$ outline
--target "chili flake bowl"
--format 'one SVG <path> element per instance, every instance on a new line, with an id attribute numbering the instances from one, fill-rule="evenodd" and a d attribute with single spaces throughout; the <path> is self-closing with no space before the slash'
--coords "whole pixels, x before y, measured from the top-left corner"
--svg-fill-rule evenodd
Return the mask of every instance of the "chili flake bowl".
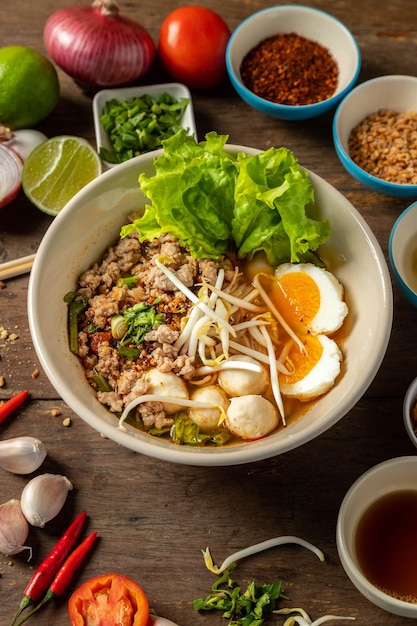
<path id="1" fill-rule="evenodd" d="M 128 101 L 134 98 L 140 98 L 146 95 L 155 98 L 162 94 L 167 94 L 177 101 L 184 97 L 189 100 L 188 104 L 181 118 L 181 127 L 197 138 L 197 134 L 191 94 L 188 88 L 180 83 L 163 83 L 146 86 L 137 86 L 121 88 L 115 88 L 102 90 L 96 93 L 93 99 L 93 116 L 97 150 L 100 154 L 100 149 L 111 150 L 111 145 L 108 133 L 104 129 L 100 119 L 107 103 L 114 99 L 120 102 Z M 115 167 L 116 163 L 111 163 L 102 158 L 103 165 L 108 169 Z"/>
<path id="2" fill-rule="evenodd" d="M 177 445 L 129 427 L 125 431 L 119 428 L 117 417 L 100 404 L 88 382 L 80 359 L 69 351 L 67 311 L 64 295 L 75 290 L 79 275 L 100 259 L 107 247 L 119 237 L 121 227 L 129 221 L 127 216 L 143 207 L 146 201 L 139 187 L 138 178 L 142 172 L 149 177 L 154 171 L 154 159 L 162 150 L 134 158 L 105 172 L 77 194 L 52 222 L 38 249 L 29 280 L 28 309 L 31 334 L 42 368 L 56 390 L 73 412 L 98 432 L 129 449 L 161 460 L 196 466 L 225 466 L 245 464 L 279 455 L 309 442 L 339 421 L 360 399 L 376 375 L 386 351 L 392 324 L 392 287 L 387 264 L 376 238 L 363 218 L 347 199 L 328 183 L 314 173 L 310 173 L 318 208 L 316 218 L 329 219 L 332 231 L 331 237 L 322 248 L 322 254 L 329 257 L 329 266 L 345 288 L 349 312 L 342 348 L 344 356 L 341 375 L 332 389 L 303 411 L 303 415 L 262 439 L 217 447 L 202 448 L 186 445 Z M 260 152 L 252 148 L 231 145 L 226 147 L 233 155 L 242 152 L 253 155 Z"/>
<path id="3" fill-rule="evenodd" d="M 350 175 L 369 188 L 385 195 L 400 197 L 417 197 L 417 184 L 410 184 L 389 182 L 369 173 L 355 163 L 350 153 L 349 140 L 352 131 L 366 118 L 371 115 L 385 110 L 405 114 L 411 111 L 417 112 L 417 77 L 404 75 L 383 75 L 364 82 L 353 89 L 339 104 L 334 116 L 333 125 L 333 139 L 336 152 L 342 164 Z"/>
<path id="4" fill-rule="evenodd" d="M 234 89 L 247 104 L 266 115 L 286 120 L 302 120 L 319 116 L 332 109 L 355 84 L 360 70 L 361 62 L 360 50 L 353 36 L 346 26 L 335 17 L 321 10 L 306 6 L 290 5 L 282 5 L 263 9 L 245 19 L 235 30 L 230 37 L 226 52 L 226 64 L 229 77 Z M 316 103 L 296 106 L 274 102 L 258 96 L 243 83 L 241 72 L 241 64 L 248 53 L 265 39 L 280 34 L 292 34 L 292 33 L 321 45 L 330 53 L 338 68 L 338 77 L 336 89 L 331 97 Z"/>
<path id="5" fill-rule="evenodd" d="M 417 308 L 417 202 L 414 202 L 399 215 L 394 224 L 390 234 L 388 247 L 390 264 L 396 281 L 400 289 L 406 298 Z"/>

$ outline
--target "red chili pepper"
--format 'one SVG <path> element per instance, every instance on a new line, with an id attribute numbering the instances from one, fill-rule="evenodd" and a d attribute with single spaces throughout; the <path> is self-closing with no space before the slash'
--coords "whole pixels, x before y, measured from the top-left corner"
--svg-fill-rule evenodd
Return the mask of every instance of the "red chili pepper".
<path id="1" fill-rule="evenodd" d="M 59 570 L 49 588 L 41 600 L 16 626 L 20 626 L 36 612 L 54 598 L 62 594 L 71 581 L 73 576 L 89 552 L 97 536 L 97 532 L 93 532 L 71 553 Z"/>
<path id="2" fill-rule="evenodd" d="M 26 390 L 21 392 L 20 392 L 5 402 L 0 407 L 0 425 L 10 414 L 10 413 L 20 406 L 24 402 L 28 395 L 30 391 Z"/>
<path id="3" fill-rule="evenodd" d="M 17 612 L 10 626 L 13 626 L 20 614 L 28 607 L 35 603 L 45 594 L 59 569 L 66 559 L 81 533 L 86 519 L 86 513 L 83 512 L 78 515 L 67 529 L 51 551 L 41 563 L 32 576 L 27 585 L 24 591 L 24 596 Z"/>

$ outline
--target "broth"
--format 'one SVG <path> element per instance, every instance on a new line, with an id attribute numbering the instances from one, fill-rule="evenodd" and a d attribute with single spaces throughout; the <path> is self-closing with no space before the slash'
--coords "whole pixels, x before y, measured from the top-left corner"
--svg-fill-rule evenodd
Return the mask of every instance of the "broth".
<path id="1" fill-rule="evenodd" d="M 416 539 L 417 517 L 417 491 L 411 490 L 393 492 L 384 496 L 371 505 L 363 515 L 359 522 L 356 534 L 356 552 L 359 564 L 366 578 L 380 590 L 395 598 L 408 602 L 417 603 L 417 543 Z"/>

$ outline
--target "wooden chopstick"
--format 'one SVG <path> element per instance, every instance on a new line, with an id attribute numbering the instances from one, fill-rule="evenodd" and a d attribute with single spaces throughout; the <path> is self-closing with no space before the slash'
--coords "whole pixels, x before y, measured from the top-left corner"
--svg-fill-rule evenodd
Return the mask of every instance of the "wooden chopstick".
<path id="1" fill-rule="evenodd" d="M 21 275 L 30 272 L 35 258 L 35 254 L 31 254 L 17 259 L 0 264 L 0 280 L 6 279 Z"/>

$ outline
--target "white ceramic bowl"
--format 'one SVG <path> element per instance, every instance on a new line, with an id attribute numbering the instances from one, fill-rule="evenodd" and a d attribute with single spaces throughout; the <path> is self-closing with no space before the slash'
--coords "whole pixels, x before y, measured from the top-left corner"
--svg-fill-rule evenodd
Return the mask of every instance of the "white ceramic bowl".
<path id="1" fill-rule="evenodd" d="M 417 403 L 417 378 L 415 378 L 410 384 L 405 395 L 403 405 L 403 416 L 405 428 L 408 435 L 413 444 L 417 447 L 417 423 L 413 420 L 412 416 L 412 412 Z"/>
<path id="2" fill-rule="evenodd" d="M 333 234 L 322 250 L 332 259 L 332 269 L 345 287 L 350 311 L 347 336 L 343 346 L 345 357 L 342 376 L 334 388 L 314 404 L 307 414 L 282 430 L 261 440 L 215 449 L 205 449 L 174 445 L 133 430 L 123 431 L 118 428 L 117 420 L 98 403 L 84 377 L 84 372 L 77 358 L 69 352 L 67 333 L 67 309 L 63 299 L 64 295 L 75 288 L 79 274 L 99 259 L 106 247 L 118 237 L 122 225 L 126 223 L 128 214 L 142 206 L 145 200 L 138 187 L 138 174 L 143 171 L 149 176 L 154 171 L 152 158 L 162 152 L 158 151 L 130 160 L 103 174 L 79 193 L 54 220 L 40 245 L 31 274 L 28 299 L 30 327 L 36 351 L 46 374 L 57 391 L 72 410 L 94 428 L 120 444 L 138 452 L 177 463 L 212 466 L 238 465 L 278 455 L 308 442 L 336 423 L 356 404 L 375 377 L 386 351 L 392 324 L 392 287 L 386 261 L 375 236 L 357 210 L 333 187 L 315 174 L 311 175 L 322 217 L 330 220 Z M 256 155 L 258 150 L 236 146 L 227 146 L 234 153 L 241 151 Z"/>
<path id="3" fill-rule="evenodd" d="M 180 83 L 163 83 L 146 86 L 137 86 L 121 88 L 115 88 L 102 90 L 96 93 L 93 99 L 93 117 L 96 140 L 97 152 L 102 148 L 110 150 L 111 146 L 108 135 L 100 122 L 100 118 L 107 102 L 113 99 L 120 101 L 125 101 L 137 97 L 142 97 L 148 95 L 153 98 L 163 93 L 167 93 L 177 100 L 181 98 L 187 98 L 189 103 L 183 115 L 181 122 L 181 126 L 192 134 L 197 140 L 197 131 L 195 121 L 191 94 L 188 88 L 184 85 Z M 103 160 L 103 165 L 108 169 L 115 167 L 115 164 Z"/>
<path id="4" fill-rule="evenodd" d="M 244 101 L 254 108 L 270 116 L 288 120 L 299 120 L 311 118 L 321 115 L 333 108 L 352 87 L 356 81 L 360 70 L 361 62 L 360 50 L 353 36 L 346 26 L 336 18 L 328 13 L 308 6 L 290 5 L 281 5 L 263 9 L 245 19 L 235 30 L 230 37 L 226 52 L 226 64 L 229 77 L 234 88 Z M 321 44 L 328 50 L 337 64 L 339 71 L 338 82 L 334 95 L 326 100 L 310 105 L 290 106 L 271 102 L 256 95 L 244 85 L 241 78 L 240 67 L 245 55 L 266 38 L 279 34 L 288 34 L 293 33 Z"/>
<path id="5" fill-rule="evenodd" d="M 417 456 L 404 456 L 383 462 L 364 473 L 351 487 L 344 498 L 338 515 L 336 535 L 337 547 L 341 562 L 348 576 L 357 589 L 369 600 L 377 606 L 391 613 L 411 618 L 417 619 L 417 605 L 397 599 L 381 591 L 368 581 L 364 575 L 359 565 L 355 547 L 355 540 L 358 524 L 363 514 L 373 502 L 391 492 L 417 489 Z"/>
<path id="6" fill-rule="evenodd" d="M 394 224 L 390 234 L 389 243 L 389 258 L 393 273 L 399 287 L 404 295 L 413 305 L 417 307 L 417 202 L 414 202 L 400 214 Z"/>
<path id="7" fill-rule="evenodd" d="M 368 173 L 356 165 L 350 157 L 348 142 L 351 132 L 357 125 L 369 115 L 377 112 L 381 109 L 386 109 L 402 113 L 412 110 L 417 112 L 417 77 L 402 75 L 385 75 L 367 81 L 355 87 L 342 101 L 336 110 L 333 122 L 333 139 L 336 152 L 345 169 L 355 178 L 363 184 L 374 190 L 387 195 L 402 197 L 417 197 L 417 185 L 390 183 Z"/>

